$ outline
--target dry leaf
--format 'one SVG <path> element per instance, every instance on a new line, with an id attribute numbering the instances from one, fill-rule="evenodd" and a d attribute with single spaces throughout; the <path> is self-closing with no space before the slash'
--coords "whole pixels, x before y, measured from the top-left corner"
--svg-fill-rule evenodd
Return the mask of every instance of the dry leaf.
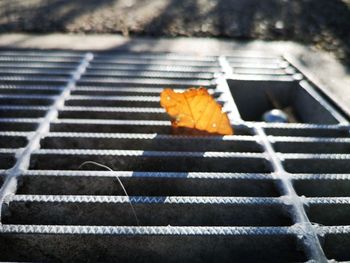
<path id="1" fill-rule="evenodd" d="M 223 135 L 232 135 L 233 131 L 226 113 L 222 112 L 222 108 L 220 104 L 218 104 L 205 88 L 191 88 L 181 93 L 175 92 L 171 88 L 167 88 L 162 91 L 160 101 L 161 105 L 174 120 L 172 122 L 173 127 L 186 127 Z"/>

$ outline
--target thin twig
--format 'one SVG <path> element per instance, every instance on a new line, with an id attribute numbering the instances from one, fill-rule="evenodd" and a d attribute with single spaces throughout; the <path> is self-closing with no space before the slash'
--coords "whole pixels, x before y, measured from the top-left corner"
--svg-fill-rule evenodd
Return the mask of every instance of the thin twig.
<path id="1" fill-rule="evenodd" d="M 129 199 L 129 203 L 135 218 L 138 227 L 139 225 L 140 227 L 139 221 L 133 206 L 131 202 L 130 198 L 123 184 L 118 176 L 116 174 L 116 177 L 119 183 L 125 194 Z M 114 172 L 111 168 L 105 165 L 92 161 L 84 161 L 79 167 L 79 169 L 83 167 L 84 165 L 89 164 L 93 164 L 100 167 L 104 168 L 112 172 Z"/>

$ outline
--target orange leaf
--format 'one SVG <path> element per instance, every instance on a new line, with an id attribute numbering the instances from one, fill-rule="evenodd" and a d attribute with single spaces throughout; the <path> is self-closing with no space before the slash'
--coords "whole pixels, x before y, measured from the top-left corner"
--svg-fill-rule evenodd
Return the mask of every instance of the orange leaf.
<path id="1" fill-rule="evenodd" d="M 213 133 L 225 135 L 232 135 L 233 131 L 226 113 L 222 112 L 222 108 L 208 92 L 206 88 L 190 88 L 181 93 L 175 92 L 171 88 L 167 88 L 162 91 L 160 97 L 161 97 L 160 101 L 161 105 L 174 120 L 172 122 L 172 127 L 183 127 L 192 128 Z"/>

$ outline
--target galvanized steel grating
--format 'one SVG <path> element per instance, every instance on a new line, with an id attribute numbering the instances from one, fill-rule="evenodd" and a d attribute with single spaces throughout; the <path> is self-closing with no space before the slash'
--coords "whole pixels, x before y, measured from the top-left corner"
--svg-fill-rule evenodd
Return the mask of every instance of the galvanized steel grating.
<path id="1" fill-rule="evenodd" d="M 292 60 L 284 57 L 241 53 L 225 56 L 199 56 L 164 53 L 146 53 L 35 51 L 0 51 L 0 196 L 1 214 L 0 237 L 0 260 L 7 261 L 175 261 L 262 261 L 277 262 L 314 260 L 318 262 L 350 260 L 350 198 L 350 127 L 346 116 L 325 96 L 302 69 L 294 65 Z M 159 105 L 159 94 L 165 86 L 181 90 L 190 86 L 204 86 L 223 106 L 235 130 L 235 136 L 222 136 L 195 135 L 187 133 L 173 134 L 168 117 Z M 293 115 L 292 123 L 274 124 L 261 121 L 262 114 L 277 106 L 286 109 Z M 114 171 L 104 171 L 93 165 L 79 166 L 89 160 L 108 165 Z M 117 180 L 122 182 L 129 195 L 125 195 Z"/>

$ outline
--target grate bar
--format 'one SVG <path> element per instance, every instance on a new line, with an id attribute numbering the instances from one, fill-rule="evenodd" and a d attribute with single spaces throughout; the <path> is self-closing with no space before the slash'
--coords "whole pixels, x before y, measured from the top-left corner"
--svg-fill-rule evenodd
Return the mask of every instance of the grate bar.
<path id="1" fill-rule="evenodd" d="M 22 195 L 18 194 L 16 195 L 5 197 L 5 203 L 16 202 L 24 202 L 65 203 L 128 203 L 130 202 L 134 204 L 220 204 L 255 205 L 272 205 L 277 204 L 281 205 L 285 203 L 281 198 L 271 197 L 226 197 L 222 196 L 218 197 L 212 196 L 208 197 L 200 196 L 128 196 L 99 196 L 77 195 Z M 324 203 L 327 201 L 318 200 L 308 199 L 309 204 L 320 203 Z M 334 200 L 333 203 L 345 203 L 346 200 Z M 348 199 L 346 203 L 350 203 Z"/>
<path id="2" fill-rule="evenodd" d="M 63 58 L 61 57 L 75 58 L 80 59 L 84 53 L 80 52 L 74 52 L 76 53 L 57 51 L 43 51 L 45 50 L 35 51 L 20 50 L 12 51 L 6 51 L 2 50 L 1 52 L 0 50 L 0 56 L 15 57 L 24 57 L 22 56 L 29 57 L 56 57 Z"/>
<path id="3" fill-rule="evenodd" d="M 115 53 L 112 57 L 109 55 L 100 54 L 96 55 L 94 61 L 118 61 L 124 59 L 133 60 L 131 61 L 137 60 L 135 61 L 142 60 L 149 61 L 151 62 L 160 60 L 161 61 L 184 61 L 193 62 L 191 61 L 198 62 L 205 62 L 214 63 L 217 61 L 215 56 L 209 57 L 211 56 L 192 56 L 188 55 L 172 54 L 152 54 L 138 53 L 134 55 L 130 54 Z"/>
<path id="4" fill-rule="evenodd" d="M 9 61 L 10 62 L 15 62 L 13 61 L 22 62 L 67 62 L 76 62 L 77 57 L 71 57 L 51 56 L 29 56 L 31 55 L 25 56 L 6 56 L 0 55 L 0 61 L 3 62 Z"/>
<path id="5" fill-rule="evenodd" d="M 52 78 L 50 77 L 45 77 L 25 76 L 0 76 L 0 81 L 6 83 L 14 83 L 25 82 L 26 84 L 31 83 L 31 84 L 42 83 L 53 83 L 57 85 L 60 84 L 60 85 L 64 85 L 66 82 L 66 78 L 62 77 L 56 77 Z"/>
<path id="6" fill-rule="evenodd" d="M 329 159 L 333 159 L 346 160 L 350 159 L 350 154 L 326 154 L 328 153 L 322 154 L 317 154 L 299 153 L 291 153 L 293 154 L 287 153 L 278 153 L 279 156 L 281 160 L 286 159 L 322 159 L 320 160 Z"/>
<path id="7" fill-rule="evenodd" d="M 155 226 L 150 227 L 146 226 L 142 227 L 112 226 L 75 226 L 41 225 L 13 225 L 8 224 L 4 225 L 0 225 L 0 232 L 5 233 L 27 233 L 50 234 L 74 234 L 117 235 L 186 235 L 184 236 L 193 235 L 241 235 L 286 235 L 296 235 L 300 234 L 300 230 L 295 227 L 192 227 L 162 226 L 157 227 Z"/>
<path id="8" fill-rule="evenodd" d="M 161 59 L 147 59 L 135 60 L 130 58 L 130 59 L 125 58 L 125 59 L 121 58 L 119 59 L 113 60 L 103 59 L 97 60 L 99 59 L 94 59 L 94 65 L 121 65 L 125 64 L 127 65 L 131 64 L 140 65 L 145 65 L 145 68 L 147 68 L 147 65 L 151 64 L 152 65 L 165 65 L 169 64 L 169 61 Z M 213 62 L 197 61 L 188 61 L 178 60 L 174 60 L 170 62 L 173 63 L 171 64 L 178 66 L 189 66 L 193 67 L 202 66 L 209 67 L 213 65 Z"/>
<path id="9" fill-rule="evenodd" d="M 79 91 L 98 92 L 104 92 L 102 91 L 109 92 L 124 92 L 143 93 L 151 93 L 158 94 L 164 89 L 162 88 L 148 88 L 146 89 L 142 87 L 136 87 L 132 88 L 128 87 L 91 87 L 77 86 L 74 91 L 76 92 Z M 209 90 L 210 92 L 214 92 L 210 89 Z M 178 91 L 180 91 L 179 88 Z"/>
<path id="10" fill-rule="evenodd" d="M 66 107 L 60 111 L 64 112 L 67 111 L 88 112 L 127 112 L 132 113 L 130 112 L 150 113 L 165 113 L 165 110 L 160 108 L 153 107 L 102 107 L 74 106 L 64 106 Z"/>
<path id="11" fill-rule="evenodd" d="M 57 86 L 49 85 L 51 86 L 37 85 L 0 85 L 0 90 L 3 89 L 18 90 L 16 89 L 27 90 L 31 90 L 29 91 L 36 90 L 56 90 L 60 91 L 65 88 L 63 87 L 65 86 Z"/>
<path id="12" fill-rule="evenodd" d="M 49 106 L 37 106 L 19 105 L 0 105 L 0 110 L 27 110 L 29 111 L 34 110 L 47 111 L 49 108 Z"/>
<path id="13" fill-rule="evenodd" d="M 350 138 L 326 137 L 328 138 L 320 137 L 299 137 L 279 136 L 268 136 L 269 141 L 273 143 L 276 142 L 288 142 L 293 143 L 304 142 L 309 143 L 307 142 L 314 143 L 348 143 L 350 142 Z"/>
<path id="14" fill-rule="evenodd" d="M 257 138 L 256 136 L 236 135 L 215 136 L 209 135 L 211 136 L 195 136 L 197 137 L 182 135 L 171 135 L 159 134 L 155 133 L 151 134 L 143 133 L 145 134 L 131 133 L 112 133 L 108 134 L 104 133 L 85 133 L 63 132 L 50 132 L 47 137 L 71 137 L 100 138 L 104 138 L 129 139 L 127 138 L 134 139 L 138 139 L 151 140 L 155 139 L 164 140 L 188 140 L 195 141 L 199 140 L 210 141 L 249 141 L 247 142 L 253 141 Z"/>
<path id="15" fill-rule="evenodd" d="M 177 72 L 161 71 L 161 72 L 145 70 L 136 71 L 124 70 L 112 70 L 108 71 L 104 70 L 103 71 L 91 69 L 86 72 L 85 76 L 90 78 L 97 77 L 95 78 L 102 77 L 118 77 L 141 78 L 159 78 L 168 79 L 166 78 L 173 79 L 191 79 L 195 78 L 200 79 L 209 80 L 213 79 L 213 73 L 206 73 L 200 72 L 202 73 L 184 72 Z"/>
<path id="16" fill-rule="evenodd" d="M 33 152 L 34 154 L 41 155 L 55 154 L 58 155 L 101 155 L 124 156 L 133 156 L 156 157 L 184 157 L 215 158 L 266 158 L 265 154 L 261 153 L 247 153 L 225 152 L 182 152 L 178 151 L 174 152 L 156 151 L 149 151 L 127 150 L 108 150 L 86 149 L 38 149 Z M 4 151 L 8 152 L 8 149 L 0 149 L 0 151 Z"/>
<path id="17" fill-rule="evenodd" d="M 0 68 L 15 68 L 36 69 L 49 69 L 70 70 L 74 70 L 78 65 L 78 63 L 74 62 L 52 62 L 38 61 L 34 61 L 20 62 L 20 64 L 16 63 L 17 62 L 5 61 L 0 61 Z"/>
<path id="18" fill-rule="evenodd" d="M 42 122 L 40 121 L 44 118 L 0 118 L 0 122 L 7 123 L 33 123 Z"/>
<path id="19" fill-rule="evenodd" d="M 62 171 L 58 170 L 28 170 L 23 172 L 23 176 L 66 176 L 68 177 L 75 176 L 92 177 L 90 176 L 103 177 L 137 177 L 144 178 L 142 177 L 151 178 L 179 178 L 220 179 L 238 179 L 267 180 L 273 179 L 274 177 L 271 173 L 261 174 L 256 174 L 252 173 L 248 174 L 240 173 L 227 173 L 205 172 L 188 172 L 184 173 L 174 172 L 146 172 L 124 171 L 92 171 L 66 170 Z"/>
<path id="20" fill-rule="evenodd" d="M 212 73 L 216 72 L 220 70 L 220 68 L 215 66 L 186 66 L 164 65 L 160 66 L 160 65 L 149 64 L 147 67 L 147 71 L 150 72 L 160 73 L 163 72 L 188 73 L 193 73 L 191 74 L 200 73 Z M 143 65 L 125 64 L 119 65 L 110 65 L 110 66 L 98 64 L 97 65 L 92 62 L 89 68 L 91 70 L 103 71 L 112 72 L 119 71 L 124 71 L 137 72 L 145 70 L 145 66 Z"/>
<path id="21" fill-rule="evenodd" d="M 0 136 L 21 136 L 25 137 L 30 136 L 34 133 L 32 132 L 24 132 L 8 131 L 0 131 Z"/>
<path id="22" fill-rule="evenodd" d="M 85 77 L 79 81 L 79 85 L 85 85 L 90 84 L 94 85 L 111 84 L 115 85 L 136 84 L 140 85 L 143 84 L 149 84 L 155 87 L 158 86 L 170 86 L 179 85 L 188 87 L 191 86 L 211 86 L 213 82 L 206 80 L 186 80 L 164 79 L 159 78 L 157 79 L 133 78 L 110 78 L 112 77 L 104 78 L 89 78 Z M 38 81 L 46 79 L 40 78 Z M 1 76 L 0 79 L 1 81 Z"/>
<path id="23" fill-rule="evenodd" d="M 291 83 L 295 81 L 295 76 L 293 75 L 269 75 L 265 74 L 263 75 L 247 74 L 243 74 L 231 73 L 233 74 L 229 77 L 235 80 L 250 81 L 276 81 L 287 82 Z"/>
<path id="24" fill-rule="evenodd" d="M 291 178 L 293 178 L 293 180 L 349 180 L 350 178 L 350 174 L 303 174 L 297 173 L 295 174 L 290 174 Z"/>
<path id="25" fill-rule="evenodd" d="M 90 96 L 84 95 L 86 96 L 80 95 L 71 95 L 69 99 L 72 100 L 106 100 L 125 101 L 133 101 L 152 102 L 159 102 L 160 100 L 158 96 Z"/>
<path id="26" fill-rule="evenodd" d="M 141 125 L 160 126 L 170 126 L 172 122 L 168 121 L 164 121 L 144 120 L 113 120 L 93 119 L 59 119 L 54 121 L 54 123 L 59 123 L 66 124 L 64 123 L 71 124 L 93 124 L 114 125 Z M 26 121 L 28 119 L 21 119 L 19 122 L 22 120 Z M 0 118 L 0 121 L 4 120 L 8 120 Z M 10 122 L 13 119 L 9 119 Z M 29 120 L 28 120 L 29 123 L 31 121 Z"/>
<path id="27" fill-rule="evenodd" d="M 56 96 L 50 95 L 52 96 L 46 95 L 22 95 L 4 94 L 0 94 L 0 99 L 5 99 L 9 98 L 18 99 L 36 99 L 51 100 L 55 100 L 59 97 L 57 96 Z"/>

